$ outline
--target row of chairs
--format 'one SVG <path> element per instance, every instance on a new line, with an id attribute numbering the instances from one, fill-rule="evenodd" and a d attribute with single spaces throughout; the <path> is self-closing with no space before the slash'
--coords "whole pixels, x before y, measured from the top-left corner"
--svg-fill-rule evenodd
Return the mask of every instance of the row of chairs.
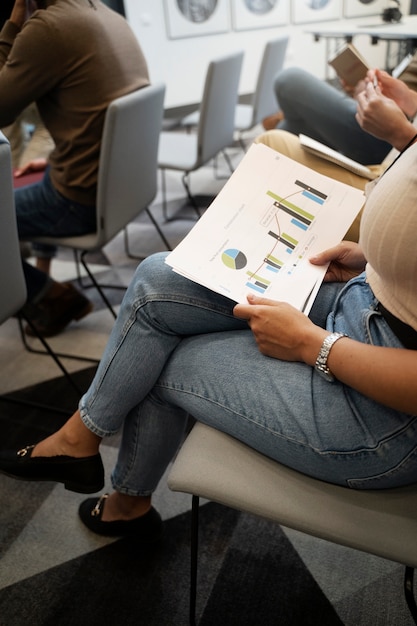
<path id="1" fill-rule="evenodd" d="M 196 131 L 188 134 L 180 131 L 162 131 L 165 89 L 164 84 L 156 84 L 119 98 L 111 103 L 106 113 L 99 167 L 97 202 L 97 231 L 91 234 L 75 237 L 38 237 L 33 241 L 66 247 L 73 250 L 78 269 L 81 264 L 112 314 L 116 315 L 103 288 L 95 278 L 86 261 L 87 253 L 102 249 L 118 232 L 124 231 L 126 250 L 128 249 L 128 226 L 142 211 L 146 211 L 166 247 L 170 251 L 171 246 L 149 208 L 157 193 L 157 171 L 161 169 L 162 181 L 163 211 L 167 217 L 166 187 L 165 176 L 166 170 L 182 171 L 184 187 L 191 203 L 198 210 L 187 182 L 188 175 L 209 162 L 233 143 L 235 128 L 242 132 L 252 128 L 264 117 L 277 109 L 273 91 L 273 77 L 283 64 L 288 41 L 287 36 L 266 43 L 256 88 L 251 105 L 237 105 L 239 83 L 244 52 L 237 52 L 211 61 L 208 67 Z"/>

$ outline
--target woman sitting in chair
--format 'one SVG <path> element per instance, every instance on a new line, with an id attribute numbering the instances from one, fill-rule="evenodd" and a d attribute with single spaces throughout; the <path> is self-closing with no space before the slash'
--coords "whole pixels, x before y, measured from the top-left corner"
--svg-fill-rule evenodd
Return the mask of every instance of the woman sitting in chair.
<path id="1" fill-rule="evenodd" d="M 145 542 L 158 537 L 162 520 L 151 504 L 151 496 L 184 437 L 188 415 L 229 434 L 277 461 L 319 479 L 358 489 L 390 488 L 413 483 L 417 478 L 417 256 L 415 252 L 417 172 L 417 145 L 413 142 L 371 190 L 362 219 L 360 244 L 345 242 L 310 259 L 314 265 L 331 263 L 309 317 L 287 304 L 250 295 L 246 305 L 233 302 L 173 272 L 161 254 L 151 256 L 140 265 L 127 292 L 95 378 L 71 419 L 57 432 L 33 446 L 0 453 L 0 471 L 21 479 L 62 481 L 68 489 L 90 494 L 103 488 L 103 469 L 99 448 L 102 438 L 123 430 L 118 459 L 112 475 L 113 493 L 84 500 L 78 511 L 84 524 L 95 533 L 118 536 L 133 534 Z M 369 83 L 369 97 L 374 87 Z"/>

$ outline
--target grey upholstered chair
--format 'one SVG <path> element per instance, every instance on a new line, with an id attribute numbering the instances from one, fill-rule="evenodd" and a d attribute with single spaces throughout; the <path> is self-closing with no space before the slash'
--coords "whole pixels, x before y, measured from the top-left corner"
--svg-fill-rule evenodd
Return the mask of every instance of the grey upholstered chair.
<path id="1" fill-rule="evenodd" d="M 238 89 L 243 59 L 243 50 L 229 55 L 212 60 L 209 64 L 206 75 L 203 94 L 199 111 L 199 119 L 196 132 L 189 133 L 174 130 L 161 132 L 158 161 L 162 176 L 163 211 L 166 218 L 167 212 L 165 174 L 165 170 L 175 170 L 183 172 L 182 181 L 191 205 L 195 208 L 198 214 L 198 207 L 189 187 L 188 180 L 189 174 L 207 163 L 221 152 L 225 153 L 225 149 L 233 143 L 235 113 L 238 96 Z"/>
<path id="2" fill-rule="evenodd" d="M 249 104 L 238 104 L 236 111 L 235 122 L 235 128 L 238 132 L 242 143 L 242 134 L 251 130 L 266 117 L 276 113 L 279 107 L 274 90 L 274 80 L 276 75 L 282 68 L 284 64 L 289 38 L 288 36 L 282 36 L 266 43 L 258 74 L 255 90 Z"/>
<path id="3" fill-rule="evenodd" d="M 0 291 L 2 295 L 0 299 L 0 325 L 13 316 L 24 316 L 21 310 L 26 301 L 27 294 L 18 239 L 13 187 L 10 144 L 0 131 Z M 57 355 L 43 337 L 36 335 L 41 342 L 45 351 L 55 362 L 75 391 L 78 399 L 81 391 Z M 60 411 L 59 407 L 51 407 L 32 402 L 27 402 L 12 395 L 2 395 L 2 399 L 32 406 Z M 27 317 L 26 322 L 32 326 L 32 330 L 36 333 L 36 329 Z"/>
<path id="4" fill-rule="evenodd" d="M 91 280 L 114 317 L 117 317 L 101 286 L 96 280 L 89 268 L 86 259 L 87 253 L 101 249 L 123 229 L 127 238 L 127 225 L 142 212 L 146 211 L 167 248 L 172 249 L 149 210 L 149 205 L 156 196 L 158 172 L 157 161 L 159 137 L 162 126 L 165 89 L 165 85 L 157 84 L 148 86 L 119 98 L 110 103 L 105 119 L 99 165 L 97 200 L 97 229 L 94 233 L 73 237 L 37 237 L 34 241 L 72 248 L 84 267 Z"/>
<path id="5" fill-rule="evenodd" d="M 168 484 L 172 490 L 193 494 L 190 609 L 190 622 L 195 624 L 199 496 L 233 508 L 255 514 L 304 533 L 397 562 L 405 565 L 405 596 L 413 618 L 417 624 L 417 609 L 413 592 L 413 576 L 417 561 L 417 483 L 408 487 L 386 490 L 360 491 L 334 485 L 311 478 L 288 468 L 266 457 L 226 434 L 197 422 L 179 452 L 168 477 Z"/>
<path id="6" fill-rule="evenodd" d="M 9 143 L 0 131 L 0 262 L 0 292 L 2 296 L 0 300 L 0 324 L 16 313 L 26 303 L 26 289 L 19 248 L 13 190 L 10 147 Z"/>
<path id="7" fill-rule="evenodd" d="M 248 103 L 238 103 L 235 110 L 235 119 L 234 124 L 243 148 L 245 147 L 243 141 L 243 134 L 251 130 L 266 117 L 275 113 L 279 109 L 274 90 L 274 81 L 275 77 L 282 68 L 284 63 L 289 40 L 289 36 L 282 36 L 269 41 L 265 45 L 256 81 L 255 89 Z M 181 121 L 181 125 L 187 127 L 197 126 L 199 119 L 199 111 L 196 111 L 184 117 Z"/>

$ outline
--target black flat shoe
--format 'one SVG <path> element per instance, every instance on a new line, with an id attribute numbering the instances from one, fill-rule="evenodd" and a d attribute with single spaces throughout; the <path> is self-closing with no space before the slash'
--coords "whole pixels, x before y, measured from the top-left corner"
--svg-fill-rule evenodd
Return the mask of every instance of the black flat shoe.
<path id="1" fill-rule="evenodd" d="M 101 520 L 105 501 L 109 494 L 104 494 L 97 501 L 97 498 L 90 498 L 82 502 L 79 508 L 79 516 L 81 520 L 89 529 L 97 534 L 114 537 L 132 536 L 144 543 L 151 543 L 157 541 L 160 537 L 162 533 L 162 521 L 158 512 L 152 507 L 147 513 L 140 517 L 128 521 L 124 520 L 120 520 L 108 522 Z"/>
<path id="2" fill-rule="evenodd" d="M 100 454 L 82 458 L 77 458 L 69 456 L 39 457 L 31 457 L 34 445 L 30 445 L 17 451 L 0 451 L 0 472 L 14 478 L 32 481 L 53 481 L 63 483 L 66 489 L 81 493 L 94 493 L 101 490 L 104 484 L 104 470 Z"/>

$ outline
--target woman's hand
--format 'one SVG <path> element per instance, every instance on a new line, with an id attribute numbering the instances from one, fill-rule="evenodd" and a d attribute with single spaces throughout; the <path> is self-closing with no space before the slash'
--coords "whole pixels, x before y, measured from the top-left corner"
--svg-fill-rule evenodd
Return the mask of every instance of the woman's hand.
<path id="1" fill-rule="evenodd" d="M 417 111 L 417 93 L 409 88 L 404 82 L 393 77 L 385 71 L 376 69 L 374 72 L 375 77 L 382 94 L 388 98 L 394 100 L 404 113 L 409 117 L 414 117 Z"/>
<path id="2" fill-rule="evenodd" d="M 415 128 L 406 117 L 403 111 L 394 100 L 384 95 L 379 86 L 375 87 L 373 83 L 369 81 L 366 86 L 366 89 L 358 95 L 357 100 L 358 105 L 356 115 L 356 119 L 362 129 L 376 137 L 388 142 L 397 149 L 401 151 L 415 134 Z"/>
<path id="3" fill-rule="evenodd" d="M 302 361 L 314 366 L 321 345 L 328 332 L 317 326 L 305 315 L 287 303 L 270 300 L 252 295 L 248 295 L 248 304 L 237 304 L 234 308 L 234 315 L 239 318 L 247 320 L 257 342 L 260 352 L 267 356 L 288 361 Z"/>
<path id="4" fill-rule="evenodd" d="M 345 282 L 358 275 L 365 269 L 366 260 L 358 243 L 347 241 L 343 241 L 335 247 L 326 250 L 310 258 L 309 261 L 315 265 L 322 265 L 329 264 L 324 280 L 327 282 Z"/>
<path id="5" fill-rule="evenodd" d="M 366 88 L 366 83 L 364 79 L 359 81 L 355 85 L 351 85 L 343 79 L 339 77 L 340 82 L 343 90 L 346 94 L 356 100 L 357 95 L 362 92 Z"/>

